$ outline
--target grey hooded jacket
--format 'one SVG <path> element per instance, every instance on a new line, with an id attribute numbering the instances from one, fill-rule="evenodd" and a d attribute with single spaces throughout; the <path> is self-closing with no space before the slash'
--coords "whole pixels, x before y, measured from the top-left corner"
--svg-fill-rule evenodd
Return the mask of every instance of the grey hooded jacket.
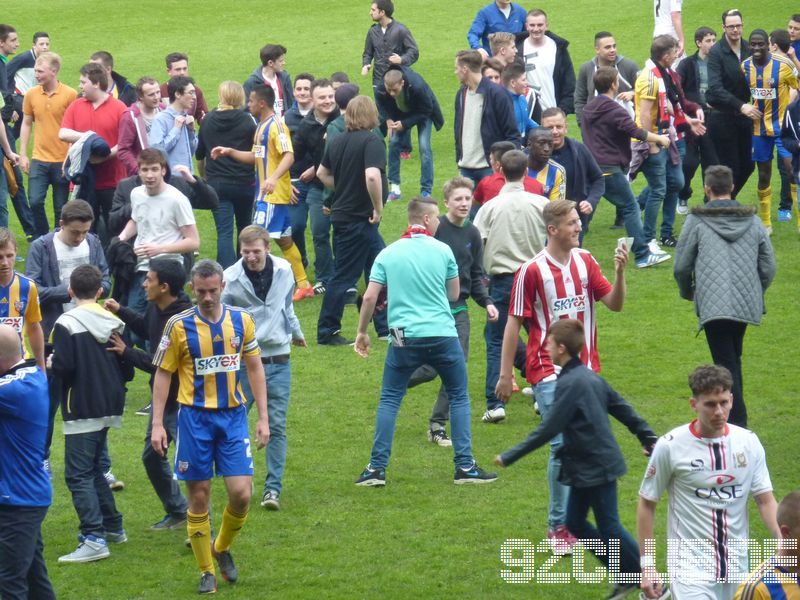
<path id="1" fill-rule="evenodd" d="M 774 255 L 769 236 L 751 206 L 744 206 L 733 200 L 715 200 L 702 207 L 693 208 L 686 220 L 675 252 L 674 275 L 682 298 L 695 301 L 700 329 L 709 321 L 722 319 L 758 325 L 765 310 L 764 293 L 774 278 L 776 267 Z"/>

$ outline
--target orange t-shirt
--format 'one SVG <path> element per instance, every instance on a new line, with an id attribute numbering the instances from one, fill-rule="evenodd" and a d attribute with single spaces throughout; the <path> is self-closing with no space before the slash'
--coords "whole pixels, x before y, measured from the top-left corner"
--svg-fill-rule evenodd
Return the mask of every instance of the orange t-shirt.
<path id="1" fill-rule="evenodd" d="M 41 85 L 34 86 L 25 94 L 23 104 L 23 114 L 32 117 L 35 125 L 34 140 L 32 158 L 44 162 L 64 162 L 70 145 L 57 138 L 63 116 L 67 108 L 77 97 L 77 92 L 72 88 L 59 82 L 55 91 L 49 95 L 44 91 Z"/>

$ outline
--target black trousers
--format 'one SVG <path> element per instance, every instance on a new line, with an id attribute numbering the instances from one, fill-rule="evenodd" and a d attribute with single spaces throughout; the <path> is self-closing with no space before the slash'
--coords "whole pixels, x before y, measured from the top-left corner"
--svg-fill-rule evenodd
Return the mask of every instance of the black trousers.
<path id="1" fill-rule="evenodd" d="M 41 531 L 41 525 L 49 507 L 24 507 L 5 505 L 0 505 L 0 599 L 5 600 L 55 600 L 56 597 L 49 579 L 43 556 L 43 545 Z"/>
<path id="2" fill-rule="evenodd" d="M 693 193 L 691 186 L 692 180 L 694 177 L 698 166 L 701 167 L 701 175 L 704 177 L 705 170 L 710 166 L 719 164 L 715 147 L 713 141 L 708 133 L 702 136 L 687 135 L 686 140 L 686 153 L 682 163 L 684 178 L 684 188 L 678 193 L 681 200 L 689 200 Z"/>
<path id="3" fill-rule="evenodd" d="M 708 134 L 713 141 L 717 156 L 720 164 L 727 166 L 733 171 L 734 189 L 732 196 L 735 199 L 739 191 L 743 188 L 755 168 L 752 158 L 752 136 L 753 128 L 752 121 L 740 115 L 711 111 L 708 117 Z"/>
<path id="4" fill-rule="evenodd" d="M 731 372 L 733 380 L 733 403 L 728 422 L 743 427 L 747 427 L 747 412 L 743 394 L 743 387 L 741 362 L 744 335 L 748 324 L 724 319 L 720 319 L 707 322 L 703 325 L 713 362 L 717 365 L 725 367 Z"/>

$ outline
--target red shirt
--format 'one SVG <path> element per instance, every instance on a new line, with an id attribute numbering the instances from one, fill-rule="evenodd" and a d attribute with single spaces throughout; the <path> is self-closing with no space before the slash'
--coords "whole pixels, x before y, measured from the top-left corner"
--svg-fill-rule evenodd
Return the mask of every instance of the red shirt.
<path id="1" fill-rule="evenodd" d="M 478 184 L 474 191 L 473 200 L 477 203 L 481 205 L 499 195 L 501 189 L 506 182 L 505 178 L 502 173 L 497 172 L 483 178 Z M 539 195 L 544 195 L 544 190 L 542 184 L 536 180 L 526 175 L 523 181 L 524 190 L 528 192 Z"/>
<path id="2" fill-rule="evenodd" d="M 66 109 L 60 126 L 80 132 L 93 131 L 106 141 L 110 148 L 116 146 L 118 142 L 119 124 L 123 113 L 127 108 L 125 104 L 109 95 L 103 103 L 95 109 L 90 101 L 83 98 L 78 98 Z M 120 162 L 115 157 L 95 166 L 96 181 L 95 190 L 103 190 L 114 189 L 119 181 L 126 175 Z"/>
<path id="3" fill-rule="evenodd" d="M 600 370 L 597 341 L 595 302 L 611 292 L 612 286 L 605 277 L 593 256 L 586 250 L 578 248 L 572 250 L 568 264 L 560 265 L 544 250 L 522 265 L 516 273 L 512 289 L 509 315 L 527 319 L 529 332 L 526 354 L 526 379 L 534 385 L 546 377 L 555 373 L 552 362 L 545 349 L 545 342 L 551 323 L 560 318 L 578 319 L 583 323 L 585 334 L 585 343 L 580 359 L 588 367 L 596 372 Z"/>

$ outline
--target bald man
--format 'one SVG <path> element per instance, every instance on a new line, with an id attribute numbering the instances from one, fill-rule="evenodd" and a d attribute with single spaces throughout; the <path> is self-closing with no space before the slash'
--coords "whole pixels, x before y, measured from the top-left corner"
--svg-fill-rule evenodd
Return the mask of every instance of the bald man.
<path id="1" fill-rule="evenodd" d="M 4 599 L 19 599 L 34 598 L 48 600 L 56 598 L 49 580 L 44 560 L 41 527 L 52 498 L 51 482 L 43 466 L 49 407 L 48 384 L 44 372 L 33 362 L 27 363 L 22 359 L 19 337 L 15 329 L 8 325 L 0 324 L 0 454 L 3 458 L 0 468 L 0 590 Z"/>

